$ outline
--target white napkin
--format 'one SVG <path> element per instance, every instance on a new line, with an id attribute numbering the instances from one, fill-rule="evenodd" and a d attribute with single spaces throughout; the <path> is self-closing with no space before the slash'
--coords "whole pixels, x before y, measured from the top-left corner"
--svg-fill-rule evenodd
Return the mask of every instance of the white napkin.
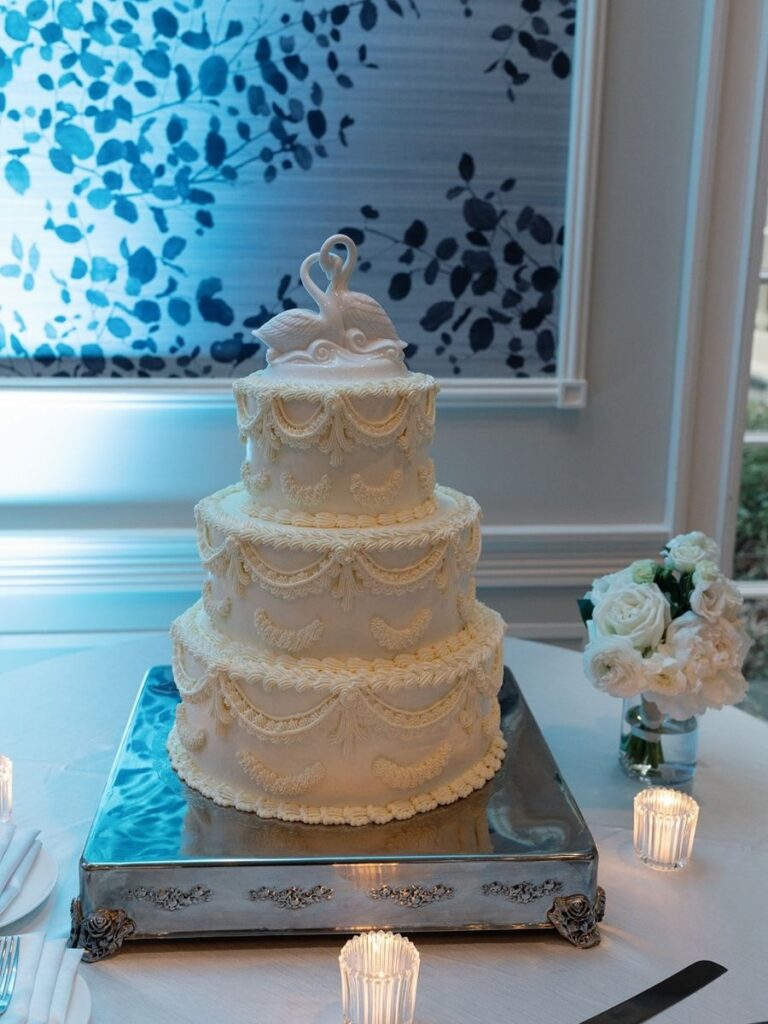
<path id="1" fill-rule="evenodd" d="M 65 939 L 44 940 L 42 933 L 31 933 L 21 937 L 21 948 L 17 981 L 9 1009 L 3 1019 L 3 1024 L 64 1024 L 79 964 L 83 953 L 82 949 L 66 949 Z"/>
<path id="2" fill-rule="evenodd" d="M 10 1005 L 3 1019 L 3 1024 L 26 1024 L 39 963 L 44 943 L 44 935 L 38 932 L 23 935 L 20 940 L 21 946 L 16 983 Z"/>
<path id="3" fill-rule="evenodd" d="M 40 843 L 35 846 L 39 831 L 27 829 L 19 829 L 15 828 L 4 854 L 0 860 L 0 914 L 2 914 L 18 893 L 25 878 L 32 866 L 40 848 Z"/>

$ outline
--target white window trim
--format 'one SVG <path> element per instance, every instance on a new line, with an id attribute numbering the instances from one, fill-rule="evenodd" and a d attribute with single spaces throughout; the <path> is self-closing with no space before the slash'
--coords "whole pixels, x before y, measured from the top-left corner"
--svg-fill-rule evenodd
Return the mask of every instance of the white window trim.
<path id="1" fill-rule="evenodd" d="M 673 532 L 700 528 L 715 537 L 722 547 L 724 568 L 729 571 L 733 557 L 750 356 L 764 228 L 765 197 L 768 186 L 768 6 L 753 0 L 707 0 L 700 69 L 699 95 L 688 216 L 684 296 L 679 325 L 678 406 L 668 491 L 668 516 Z"/>
<path id="2" fill-rule="evenodd" d="M 591 258 L 598 158 L 607 0 L 581 0 L 576 28 L 571 94 L 562 287 L 559 318 L 557 373 L 551 377 L 517 378 L 452 377 L 440 380 L 442 407 L 513 407 L 545 406 L 565 409 L 584 408 L 588 394 L 585 372 L 591 273 Z M 0 379 L 0 394 L 16 391 L 28 395 L 34 391 L 103 390 L 115 400 L 119 391 L 127 402 L 152 405 L 162 402 L 195 400 L 215 404 L 231 385 L 229 377 L 204 380 L 125 378 L 4 378 Z"/>

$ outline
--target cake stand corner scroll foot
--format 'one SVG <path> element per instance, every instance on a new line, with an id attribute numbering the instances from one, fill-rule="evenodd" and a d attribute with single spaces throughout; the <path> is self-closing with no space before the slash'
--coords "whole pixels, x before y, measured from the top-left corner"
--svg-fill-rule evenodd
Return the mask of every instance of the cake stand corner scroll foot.
<path id="1" fill-rule="evenodd" d="M 577 894 L 555 898 L 552 908 L 547 915 L 548 919 L 562 937 L 576 946 L 583 949 L 591 948 L 600 942 L 600 932 L 597 924 L 603 919 L 605 908 L 605 891 L 598 885 L 594 901 L 582 894 Z"/>
<path id="2" fill-rule="evenodd" d="M 73 948 L 80 948 L 84 950 L 83 961 L 87 963 L 95 963 L 119 951 L 124 940 L 135 932 L 135 922 L 124 910 L 99 908 L 88 915 L 83 914 L 80 899 L 75 897 L 71 904 L 71 930 L 68 945 Z"/>

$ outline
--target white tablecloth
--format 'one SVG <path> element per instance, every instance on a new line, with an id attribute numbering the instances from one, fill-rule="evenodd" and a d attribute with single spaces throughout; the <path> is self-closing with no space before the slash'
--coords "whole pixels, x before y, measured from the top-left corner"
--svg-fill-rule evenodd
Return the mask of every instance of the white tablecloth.
<path id="1" fill-rule="evenodd" d="M 413 935 L 423 957 L 416 1016 L 420 1024 L 575 1024 L 697 959 L 715 959 L 730 969 L 726 975 L 657 1019 L 668 1024 L 745 1024 L 768 1019 L 768 915 L 768 725 L 734 709 L 710 713 L 702 720 L 699 768 L 693 791 L 702 806 L 694 857 L 686 870 L 668 875 L 647 870 L 633 855 L 631 838 L 633 785 L 615 763 L 620 704 L 593 691 L 582 678 L 578 654 L 542 645 L 510 640 L 507 657 L 596 838 L 600 853 L 600 879 L 608 898 L 602 945 L 584 952 L 572 947 L 554 933 Z M 45 846 L 59 862 L 61 876 L 54 898 L 23 925 L 63 935 L 68 931 L 68 905 L 77 888 L 77 860 L 144 669 L 170 659 L 165 638 L 136 640 L 61 657 L 0 675 L 0 750 L 14 758 L 16 824 L 41 828 Z M 117 957 L 82 969 L 93 993 L 93 1024 L 220 1024 L 339 1024 L 340 1006 L 337 955 L 342 937 L 127 944 Z"/>

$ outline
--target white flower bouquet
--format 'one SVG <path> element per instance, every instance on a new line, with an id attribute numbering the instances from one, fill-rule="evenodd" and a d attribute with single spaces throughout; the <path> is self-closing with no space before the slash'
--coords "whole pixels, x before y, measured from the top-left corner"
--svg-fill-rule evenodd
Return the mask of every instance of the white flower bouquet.
<path id="1" fill-rule="evenodd" d="M 742 667 L 751 642 L 741 622 L 742 597 L 733 583 L 718 568 L 719 548 L 715 541 L 698 531 L 673 537 L 662 552 L 663 561 L 641 560 L 620 571 L 597 579 L 578 605 L 590 637 L 583 654 L 584 672 L 598 689 L 622 698 L 639 697 L 644 722 L 652 729 L 665 715 L 674 720 L 686 720 L 707 710 L 739 702 L 748 690 Z M 652 749 L 633 753 L 661 759 L 659 743 Z"/>

